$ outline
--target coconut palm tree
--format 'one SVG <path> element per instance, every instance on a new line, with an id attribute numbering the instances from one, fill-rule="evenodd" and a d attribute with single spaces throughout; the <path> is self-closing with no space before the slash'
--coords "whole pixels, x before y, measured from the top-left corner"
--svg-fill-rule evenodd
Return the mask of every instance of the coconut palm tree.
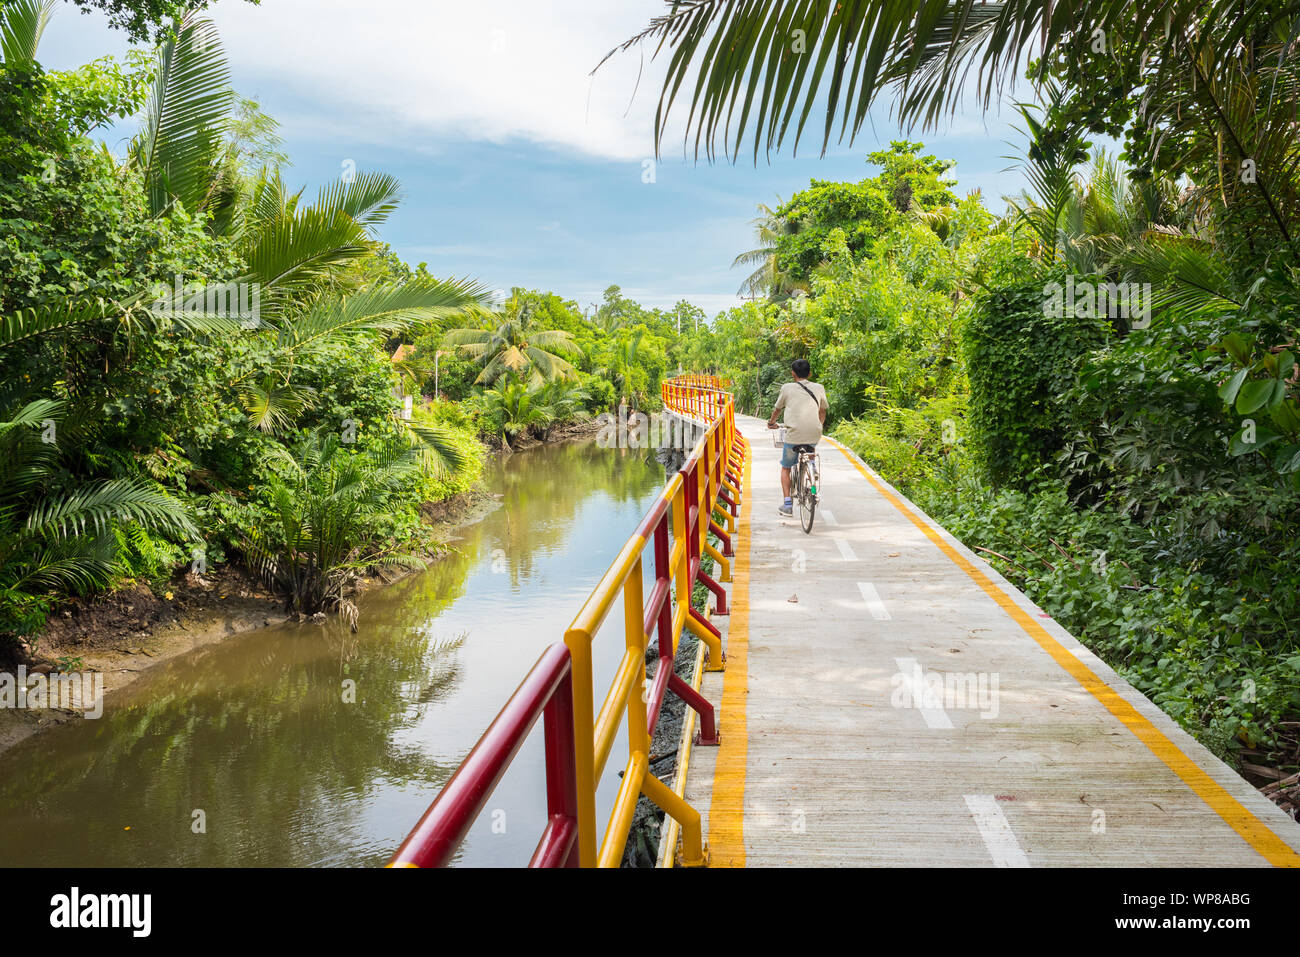
<path id="1" fill-rule="evenodd" d="M 477 384 L 492 385 L 504 376 L 511 375 L 536 386 L 549 379 L 576 377 L 577 369 L 564 357 L 580 354 L 581 348 L 570 333 L 562 330 L 538 330 L 532 327 L 532 306 L 526 304 L 512 313 L 500 314 L 486 322 L 483 326 L 451 329 L 444 335 L 443 344 L 456 349 L 483 367 L 476 380 Z"/>
<path id="2" fill-rule="evenodd" d="M 493 388 L 485 390 L 476 400 L 483 418 L 496 438 L 500 439 L 507 450 L 518 436 L 528 430 L 549 425 L 550 417 L 548 410 L 537 399 L 539 386 L 531 387 L 513 376 L 507 376 Z"/>
<path id="3" fill-rule="evenodd" d="M 792 282 L 788 275 L 779 270 L 777 263 L 778 242 L 781 237 L 796 232 L 799 227 L 797 223 L 782 216 L 764 203 L 757 206 L 760 215 L 751 221 L 759 245 L 754 249 L 742 253 L 733 260 L 732 266 L 758 267 L 745 279 L 738 291 L 738 296 L 752 298 L 764 296 L 777 300 L 787 298 L 803 284 Z M 778 209 L 785 203 L 778 195 Z"/>

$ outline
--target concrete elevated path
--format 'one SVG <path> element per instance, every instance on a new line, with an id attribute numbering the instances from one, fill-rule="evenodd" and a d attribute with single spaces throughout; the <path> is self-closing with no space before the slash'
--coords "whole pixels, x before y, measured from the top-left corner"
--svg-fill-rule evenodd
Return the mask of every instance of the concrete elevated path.
<path id="1" fill-rule="evenodd" d="M 1070 866 L 1300 866 L 1300 827 L 1186 733 L 1009 583 L 846 451 L 827 440 L 821 444 L 823 505 L 810 536 L 792 519 L 779 517 L 778 453 L 761 419 L 737 417 L 752 448 L 728 618 L 717 618 L 725 633 L 727 670 L 703 675 L 702 690 L 719 709 L 721 746 L 692 749 L 684 797 L 704 815 L 712 866 L 869 865 Z"/>

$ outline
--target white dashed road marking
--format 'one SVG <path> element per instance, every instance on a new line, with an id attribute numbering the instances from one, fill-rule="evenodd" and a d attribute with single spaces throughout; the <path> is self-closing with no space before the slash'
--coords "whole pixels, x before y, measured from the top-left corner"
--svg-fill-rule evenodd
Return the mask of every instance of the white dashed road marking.
<path id="1" fill-rule="evenodd" d="M 964 799 L 996 867 L 1030 867 L 1029 861 L 1011 829 L 1010 825 L 993 795 L 966 795 Z"/>
<path id="2" fill-rule="evenodd" d="M 930 707 L 922 705 L 926 699 L 926 686 L 922 672 L 914 658 L 896 658 L 895 661 L 904 685 L 910 691 L 908 696 L 914 708 L 919 711 L 929 729 L 951 730 L 954 726 L 942 706 Z"/>
<path id="3" fill-rule="evenodd" d="M 869 611 L 875 620 L 889 620 L 891 616 L 872 583 L 859 582 L 858 586 Z"/>

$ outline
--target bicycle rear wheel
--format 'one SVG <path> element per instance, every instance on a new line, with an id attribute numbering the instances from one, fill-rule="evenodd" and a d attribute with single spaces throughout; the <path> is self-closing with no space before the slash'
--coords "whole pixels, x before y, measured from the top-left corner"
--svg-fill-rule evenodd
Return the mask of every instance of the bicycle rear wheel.
<path id="1" fill-rule="evenodd" d="M 804 464 L 799 473 L 797 494 L 801 516 L 801 523 L 805 534 L 810 534 L 814 522 L 817 499 L 814 485 L 813 470 L 809 465 Z"/>

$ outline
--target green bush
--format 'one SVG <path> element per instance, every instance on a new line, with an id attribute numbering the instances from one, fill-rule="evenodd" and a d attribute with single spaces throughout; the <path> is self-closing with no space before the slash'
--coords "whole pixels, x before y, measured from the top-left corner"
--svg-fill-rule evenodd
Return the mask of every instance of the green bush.
<path id="1" fill-rule="evenodd" d="M 979 464 L 996 486 L 1026 487 L 1031 476 L 1061 449 L 1066 426 L 1066 410 L 1058 395 L 1073 384 L 1083 355 L 1105 342 L 1108 325 L 1103 319 L 1053 315 L 1045 306 L 1045 288 L 1050 282 L 1065 283 L 1063 271 L 1027 268 L 1020 276 L 978 295 L 964 333 L 965 356 L 970 390 L 971 450 Z"/>
<path id="2" fill-rule="evenodd" d="M 578 387 L 588 398 L 586 405 L 588 411 L 596 413 L 615 410 L 618 403 L 618 393 L 614 385 L 605 377 L 580 371 L 578 379 Z"/>
<path id="3" fill-rule="evenodd" d="M 477 437 L 477 427 L 463 407 L 449 402 L 431 403 L 435 411 L 426 412 L 429 424 L 441 428 L 446 434 L 446 439 L 463 461 L 461 467 L 441 473 L 425 473 L 416 487 L 416 502 L 437 502 L 468 491 L 476 486 L 481 478 L 486 449 Z M 423 425 L 419 412 L 412 420 Z"/>
<path id="4" fill-rule="evenodd" d="M 355 622 L 355 606 L 346 605 L 346 588 L 351 576 L 382 565 L 421 566 L 421 546 L 428 546 L 403 519 L 403 506 L 410 502 L 407 493 L 421 472 L 417 454 L 403 441 L 393 441 L 366 451 L 349 447 L 336 432 L 324 430 L 306 435 L 291 451 L 282 453 L 284 479 L 278 474 L 269 481 L 266 493 L 272 521 L 246 530 L 238 544 L 252 568 L 272 587 L 287 596 L 289 610 L 308 614 L 332 607 L 349 610 Z"/>
<path id="5" fill-rule="evenodd" d="M 937 470 L 960 467 L 965 458 L 963 453 L 965 426 L 965 396 L 959 394 L 929 401 L 916 410 L 883 407 L 873 414 L 845 421 L 834 428 L 833 437 L 850 448 L 906 495 L 923 488 Z"/>

